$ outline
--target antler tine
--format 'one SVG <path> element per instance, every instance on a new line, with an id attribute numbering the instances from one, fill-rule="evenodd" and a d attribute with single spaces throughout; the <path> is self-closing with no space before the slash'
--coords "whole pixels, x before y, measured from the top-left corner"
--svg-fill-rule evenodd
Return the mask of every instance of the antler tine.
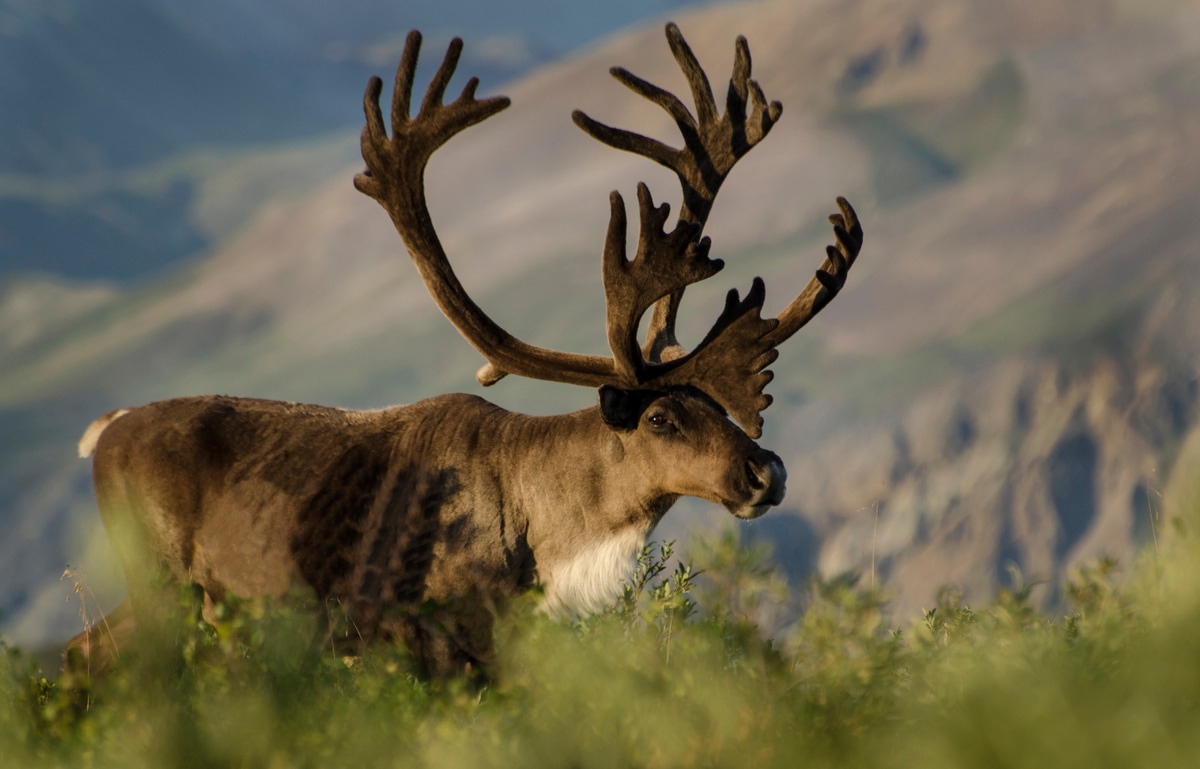
<path id="1" fill-rule="evenodd" d="M 829 221 L 833 225 L 836 243 L 826 247 L 827 256 L 821 267 L 801 292 L 778 317 L 779 325 L 772 337 L 776 343 L 781 343 L 794 334 L 826 306 L 840 291 L 845 283 L 848 272 L 858 257 L 864 241 L 864 234 L 855 210 L 845 198 L 839 196 L 836 201 L 841 213 L 829 215 Z"/>
<path id="2" fill-rule="evenodd" d="M 702 125 L 714 123 L 718 119 L 718 115 L 712 90 L 706 74 L 675 23 L 669 23 L 665 28 L 669 46 L 676 60 L 688 81 L 697 111 L 698 122 Z"/>
<path id="3" fill-rule="evenodd" d="M 767 103 L 760 87 L 751 78 L 751 61 L 748 44 L 743 36 L 735 44 L 735 62 L 727 96 L 725 114 L 719 116 L 707 76 L 677 26 L 673 23 L 666 26 L 666 34 L 672 53 L 689 84 L 696 110 L 695 118 L 677 96 L 619 67 L 610 70 L 614 78 L 636 93 L 662 107 L 675 120 L 685 145 L 678 149 L 634 132 L 605 125 L 577 110 L 573 115 L 574 122 L 585 132 L 609 146 L 642 155 L 674 171 L 680 180 L 683 196 L 679 219 L 705 225 L 720 186 L 736 162 L 764 137 L 781 115 L 782 105 L 778 102 Z M 674 324 L 682 293 L 674 292 L 659 301 L 650 322 L 643 351 L 648 360 L 674 359 L 684 354 L 675 337 Z M 753 106 L 747 115 L 747 103 Z"/>
<path id="4" fill-rule="evenodd" d="M 397 69 L 394 83 L 391 118 L 391 122 L 393 129 L 408 122 L 411 96 L 422 38 L 418 30 L 410 30 Z M 378 93 L 370 101 L 378 105 Z"/>
<path id="5" fill-rule="evenodd" d="M 462 39 L 456 37 L 451 40 L 442 63 L 433 77 L 422 101 L 420 115 L 429 114 L 441 106 L 447 86 L 457 66 L 463 46 Z M 416 56 L 414 55 L 413 60 L 415 65 Z M 418 34 L 418 44 L 420 39 Z"/>

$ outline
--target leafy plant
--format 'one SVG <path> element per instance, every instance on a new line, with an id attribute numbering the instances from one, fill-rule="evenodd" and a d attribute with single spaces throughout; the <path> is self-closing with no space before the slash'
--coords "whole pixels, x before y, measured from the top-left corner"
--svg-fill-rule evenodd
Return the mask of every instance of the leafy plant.
<path id="1" fill-rule="evenodd" d="M 1057 619 L 1037 612 L 1029 596 L 1034 584 L 1017 579 L 988 606 L 969 607 L 953 589 L 940 592 L 933 607 L 900 630 L 890 625 L 884 592 L 852 577 L 813 580 L 797 591 L 771 565 L 767 554 L 724 533 L 688 548 L 705 570 L 677 560 L 672 542 L 649 546 L 639 556 L 630 583 L 609 611 L 575 622 L 557 622 L 536 611 L 535 599 L 514 601 L 497 622 L 497 657 L 487 683 L 419 678 L 403 648 L 380 645 L 346 657 L 336 640 L 354 628 L 294 602 L 230 601 L 202 619 L 192 596 L 181 597 L 182 612 L 164 621 L 155 643 L 127 651 L 103 682 L 78 673 L 46 675 L 17 649 L 0 647 L 0 750 L 8 767 L 388 766 L 796 766 L 1065 766 L 1187 765 L 1200 753 L 1200 598 L 1186 586 L 1198 582 L 1196 544 L 1184 537 L 1138 563 L 1131 578 L 1106 559 L 1080 569 L 1063 590 L 1070 611 Z M 769 636 L 754 622 L 776 603 L 789 603 L 794 621 Z"/>

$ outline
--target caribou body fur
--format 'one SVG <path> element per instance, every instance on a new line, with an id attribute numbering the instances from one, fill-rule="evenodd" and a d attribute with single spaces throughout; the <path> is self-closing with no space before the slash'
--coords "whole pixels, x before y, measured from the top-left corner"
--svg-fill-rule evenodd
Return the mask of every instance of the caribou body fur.
<path id="1" fill-rule="evenodd" d="M 439 666 L 486 659 L 491 600 L 542 585 L 545 608 L 558 614 L 595 611 L 616 597 L 634 556 L 668 508 L 683 494 L 721 503 L 740 517 L 753 518 L 783 498 L 785 473 L 779 459 L 750 440 L 704 394 L 684 389 L 660 393 L 624 393 L 610 389 L 602 393 L 602 405 L 565 415 L 534 417 L 507 411 L 473 395 L 455 394 L 382 410 L 357 411 L 263 400 L 212 396 L 168 400 L 108 414 L 91 425 L 80 443 L 80 454 L 94 454 L 94 481 L 102 517 L 125 567 L 132 608 L 162 600 L 160 574 L 199 585 L 207 597 L 282 595 L 300 586 L 344 603 L 365 632 L 379 630 L 369 619 L 393 603 L 464 602 L 472 606 L 454 633 L 459 644 L 440 652 Z"/>

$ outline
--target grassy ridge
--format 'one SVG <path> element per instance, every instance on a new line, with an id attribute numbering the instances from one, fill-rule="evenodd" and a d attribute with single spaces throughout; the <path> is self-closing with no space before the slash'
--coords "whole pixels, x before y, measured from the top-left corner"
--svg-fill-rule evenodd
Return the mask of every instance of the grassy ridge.
<path id="1" fill-rule="evenodd" d="M 1159 553 L 1148 553 L 1131 580 L 1119 585 L 1109 561 L 1081 570 L 1067 588 L 1070 613 L 1052 620 L 1031 608 L 1028 588 L 1001 592 L 990 607 L 973 610 L 947 590 L 924 616 L 901 630 L 884 624 L 881 594 L 846 579 L 813 582 L 804 593 L 801 618 L 770 642 L 750 620 L 778 599 L 779 578 L 731 535 L 698 548 L 714 571 L 700 578 L 684 565 L 668 571 L 664 552 L 647 550 L 622 600 L 608 614 L 575 624 L 554 623 L 521 604 L 500 624 L 493 682 L 480 688 L 458 681 L 422 683 L 401 650 L 380 648 L 352 660 L 309 645 L 311 617 L 246 604 L 215 624 L 183 627 L 169 656 L 127 658 L 102 688 L 92 691 L 83 679 L 48 681 L 15 649 L 0 662 L 0 750 L 12 766 L 251 767 L 330 766 L 796 766 L 1068 766 L 1190 765 L 1200 753 L 1200 604 L 1195 537 L 1184 532 Z"/>

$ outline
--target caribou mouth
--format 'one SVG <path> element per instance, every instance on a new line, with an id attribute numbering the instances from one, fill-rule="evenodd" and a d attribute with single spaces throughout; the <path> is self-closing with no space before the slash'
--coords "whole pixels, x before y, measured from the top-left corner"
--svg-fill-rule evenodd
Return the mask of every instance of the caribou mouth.
<path id="1" fill-rule="evenodd" d="M 725 506 L 729 512 L 739 519 L 752 520 L 762 516 L 771 509 L 782 502 L 784 495 L 784 491 L 782 483 L 776 487 L 772 487 L 758 494 L 748 502 L 738 503 L 727 502 Z"/>
<path id="2" fill-rule="evenodd" d="M 731 513 L 742 520 L 752 520 L 762 516 L 775 505 L 769 504 L 759 504 L 729 510 Z"/>

